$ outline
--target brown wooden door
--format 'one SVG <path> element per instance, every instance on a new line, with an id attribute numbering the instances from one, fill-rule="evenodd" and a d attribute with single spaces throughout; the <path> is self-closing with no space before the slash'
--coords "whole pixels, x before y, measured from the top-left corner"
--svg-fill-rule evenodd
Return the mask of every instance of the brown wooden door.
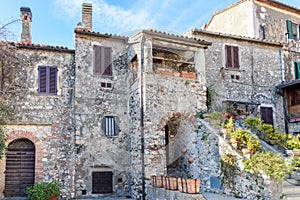
<path id="1" fill-rule="evenodd" d="M 113 192 L 112 187 L 113 184 L 112 179 L 112 172 L 92 172 L 92 193 L 111 193 Z"/>
<path id="2" fill-rule="evenodd" d="M 6 159 L 5 182 L 5 190 L 4 192 L 6 197 L 11 197 L 26 196 L 24 191 L 26 187 L 34 184 L 34 179 L 35 157 L 35 145 L 29 140 L 24 138 L 15 140 L 8 145 L 8 149 L 6 153 Z"/>
<path id="3" fill-rule="evenodd" d="M 261 118 L 264 122 L 264 123 L 273 125 L 273 109 L 270 107 L 260 107 Z"/>

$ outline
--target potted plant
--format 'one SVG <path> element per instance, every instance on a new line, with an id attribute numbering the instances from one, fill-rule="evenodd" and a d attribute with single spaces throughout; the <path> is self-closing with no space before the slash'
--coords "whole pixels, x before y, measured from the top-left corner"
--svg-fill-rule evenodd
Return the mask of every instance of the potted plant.
<path id="1" fill-rule="evenodd" d="M 300 155 L 300 141 L 299 136 L 294 136 L 288 135 L 287 138 L 286 143 L 285 141 L 284 147 L 285 147 L 290 150 L 285 151 L 287 152 L 288 151 L 292 151 L 293 155 Z"/>
<path id="2" fill-rule="evenodd" d="M 27 197 L 31 200 L 56 200 L 58 195 L 60 194 L 60 192 L 61 186 L 55 182 L 55 180 L 50 181 L 52 182 L 48 182 L 36 183 L 32 186 L 30 186 L 26 187 L 25 192 Z"/>
<path id="3" fill-rule="evenodd" d="M 185 193 L 194 194 L 199 193 L 200 187 L 200 179 L 184 178 L 186 179 L 182 179 L 182 184 L 183 192 Z"/>
<path id="4" fill-rule="evenodd" d="M 181 77 L 192 79 L 196 79 L 197 78 L 197 74 L 195 69 L 192 65 L 188 64 L 184 64 L 180 67 L 180 71 Z"/>
<path id="5" fill-rule="evenodd" d="M 247 136 L 247 140 L 246 142 L 247 148 L 242 149 L 243 154 L 245 155 L 249 154 L 250 155 L 254 154 L 256 151 L 262 147 L 259 140 L 257 139 L 256 135 L 250 136 L 251 135 Z"/>
<path id="6" fill-rule="evenodd" d="M 234 127 L 234 123 L 232 118 L 228 119 L 226 119 L 224 123 L 223 128 L 222 127 L 221 131 L 223 134 L 225 139 L 226 139 L 228 135 L 232 132 Z"/>
<path id="7" fill-rule="evenodd" d="M 225 117 L 229 119 L 231 118 L 235 119 L 237 116 L 237 111 L 233 109 L 228 109 L 225 113 Z"/>
<path id="8" fill-rule="evenodd" d="M 239 128 L 238 129 L 234 131 L 230 134 L 231 136 L 231 137 L 230 141 L 233 146 L 237 148 L 241 147 L 241 144 L 245 143 L 247 139 L 247 138 L 250 134 L 250 131 L 248 130 L 246 130 Z"/>
<path id="9" fill-rule="evenodd" d="M 253 117 L 247 118 L 245 119 L 244 124 L 252 129 L 256 129 L 259 125 L 263 123 L 263 122 L 260 118 L 260 116 L 256 116 L 258 117 Z"/>

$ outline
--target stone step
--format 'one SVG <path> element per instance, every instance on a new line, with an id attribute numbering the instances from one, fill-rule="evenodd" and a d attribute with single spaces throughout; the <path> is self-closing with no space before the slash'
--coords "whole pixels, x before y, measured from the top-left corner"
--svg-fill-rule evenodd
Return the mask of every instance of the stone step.
<path id="1" fill-rule="evenodd" d="M 300 195 L 286 195 L 286 200 L 300 200 Z"/>

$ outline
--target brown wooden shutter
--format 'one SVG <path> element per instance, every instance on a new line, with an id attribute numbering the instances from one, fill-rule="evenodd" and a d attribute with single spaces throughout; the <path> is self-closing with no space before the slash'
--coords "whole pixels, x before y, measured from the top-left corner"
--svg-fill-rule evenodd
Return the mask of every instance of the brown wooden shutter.
<path id="1" fill-rule="evenodd" d="M 239 68 L 239 57 L 238 53 L 239 55 L 238 47 L 233 47 L 233 63 L 234 63 L 233 67 L 235 68 Z"/>
<path id="2" fill-rule="evenodd" d="M 111 51 L 112 51 L 111 47 L 105 47 L 103 48 L 104 60 L 104 64 L 103 75 L 112 76 L 112 66 Z"/>
<path id="3" fill-rule="evenodd" d="M 39 87 L 38 89 L 39 93 L 46 93 L 47 91 L 47 67 L 45 66 L 39 66 L 38 70 L 39 74 Z"/>
<path id="4" fill-rule="evenodd" d="M 95 45 L 94 48 L 94 74 L 97 75 L 111 76 L 113 75 L 112 70 L 112 54 L 111 56 L 112 48 L 110 47 L 105 47 L 97 45 Z"/>
<path id="5" fill-rule="evenodd" d="M 225 47 L 226 51 L 226 67 L 228 68 L 232 68 L 233 67 L 232 64 L 232 55 L 231 46 L 226 45 Z"/>
<path id="6" fill-rule="evenodd" d="M 102 62 L 101 55 L 101 46 L 95 45 L 93 47 L 93 73 L 96 75 L 100 75 L 101 73 L 101 60 Z"/>
<path id="7" fill-rule="evenodd" d="M 57 92 L 57 68 L 55 67 L 49 67 L 49 94 L 56 94 Z"/>
<path id="8" fill-rule="evenodd" d="M 261 118 L 264 122 L 264 123 L 273 125 L 273 109 L 270 107 L 262 107 L 260 108 Z"/>

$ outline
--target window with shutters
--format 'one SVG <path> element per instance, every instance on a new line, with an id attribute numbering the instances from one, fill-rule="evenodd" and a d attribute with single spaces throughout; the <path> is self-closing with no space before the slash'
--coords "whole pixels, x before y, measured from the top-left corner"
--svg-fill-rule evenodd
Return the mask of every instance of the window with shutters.
<path id="1" fill-rule="evenodd" d="M 94 75 L 111 76 L 113 75 L 112 64 L 112 48 L 110 47 L 101 46 L 97 45 L 94 45 L 93 48 L 93 71 Z"/>
<path id="2" fill-rule="evenodd" d="M 294 69 L 295 75 L 295 79 L 300 79 L 300 62 L 294 62 Z"/>
<path id="3" fill-rule="evenodd" d="M 119 133 L 119 128 L 116 122 L 116 121 L 115 117 L 111 116 L 107 116 L 103 118 L 102 123 L 102 129 L 104 132 L 106 136 L 117 136 Z"/>
<path id="4" fill-rule="evenodd" d="M 240 68 L 239 63 L 239 48 L 236 46 L 225 45 L 226 62 L 226 68 L 240 69 L 238 68 Z"/>
<path id="5" fill-rule="evenodd" d="M 51 66 L 39 66 L 38 69 L 38 93 L 43 94 L 57 94 L 57 71 L 58 71 L 57 67 Z"/>
<path id="6" fill-rule="evenodd" d="M 299 40 L 299 24 L 294 23 L 290 20 L 286 20 L 287 30 L 287 34 L 289 39 Z"/>

